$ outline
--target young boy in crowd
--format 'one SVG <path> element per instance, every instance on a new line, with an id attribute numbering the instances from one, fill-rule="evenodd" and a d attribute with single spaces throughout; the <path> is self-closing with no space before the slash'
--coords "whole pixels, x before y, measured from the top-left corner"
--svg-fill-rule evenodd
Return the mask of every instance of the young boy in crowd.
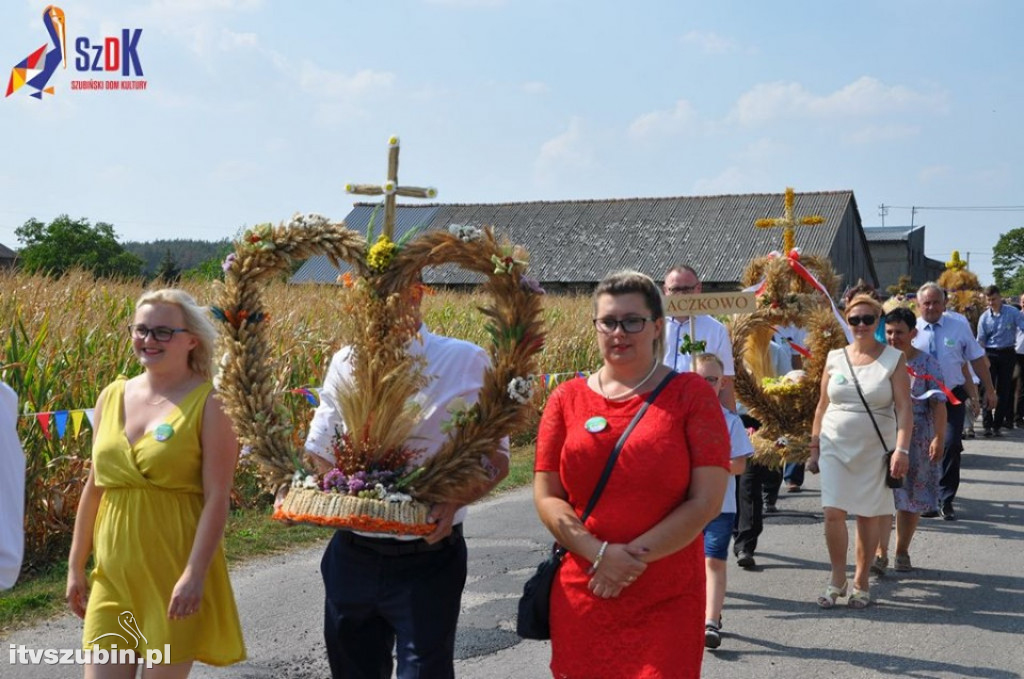
<path id="1" fill-rule="evenodd" d="M 732 534 L 736 511 L 736 499 L 735 476 L 743 473 L 747 459 L 755 452 L 740 417 L 723 407 L 723 412 L 730 435 L 731 447 L 731 476 L 724 498 L 721 513 L 705 527 L 703 531 L 706 569 L 706 601 L 705 648 L 716 649 L 721 645 L 721 616 L 726 590 L 726 574 L 729 545 Z M 701 353 L 694 358 L 695 371 L 708 382 L 717 395 L 722 388 L 724 369 L 722 361 L 713 353 Z"/>

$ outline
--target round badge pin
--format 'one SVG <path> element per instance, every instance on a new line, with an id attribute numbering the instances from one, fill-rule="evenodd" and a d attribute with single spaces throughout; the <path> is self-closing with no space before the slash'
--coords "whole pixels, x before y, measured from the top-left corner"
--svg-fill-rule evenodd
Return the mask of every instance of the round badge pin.
<path id="1" fill-rule="evenodd" d="M 844 384 L 847 382 L 847 378 L 844 375 L 840 374 L 836 374 L 834 377 L 835 382 L 838 384 Z"/>
<path id="2" fill-rule="evenodd" d="M 158 426 L 154 431 L 154 439 L 161 443 L 171 438 L 174 432 L 173 427 L 169 424 L 165 423 Z"/>
<path id="3" fill-rule="evenodd" d="M 606 419 L 600 416 L 595 416 L 590 418 L 585 422 L 584 427 L 589 433 L 597 433 L 603 431 L 608 427 L 608 423 Z"/>

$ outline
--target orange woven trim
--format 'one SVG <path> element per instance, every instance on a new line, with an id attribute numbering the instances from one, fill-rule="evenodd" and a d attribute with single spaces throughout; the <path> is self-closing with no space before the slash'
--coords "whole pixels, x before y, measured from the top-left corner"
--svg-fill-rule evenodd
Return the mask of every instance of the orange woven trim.
<path id="1" fill-rule="evenodd" d="M 432 524 L 411 524 L 374 518 L 360 515 L 353 515 L 342 517 L 328 517 L 305 514 L 296 514 L 285 512 L 280 507 L 275 509 L 272 519 L 279 520 L 285 520 L 333 528 L 358 530 L 367 532 L 388 533 L 412 535 L 427 535 L 435 531 L 436 526 Z"/>

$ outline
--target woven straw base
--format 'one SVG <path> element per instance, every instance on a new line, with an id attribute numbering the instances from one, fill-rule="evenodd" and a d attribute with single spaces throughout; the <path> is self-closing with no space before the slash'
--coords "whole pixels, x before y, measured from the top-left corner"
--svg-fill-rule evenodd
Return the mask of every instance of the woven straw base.
<path id="1" fill-rule="evenodd" d="M 292 488 L 271 518 L 334 528 L 403 535 L 427 535 L 433 532 L 436 526 L 426 521 L 430 506 L 420 502 L 389 502 L 309 489 Z"/>

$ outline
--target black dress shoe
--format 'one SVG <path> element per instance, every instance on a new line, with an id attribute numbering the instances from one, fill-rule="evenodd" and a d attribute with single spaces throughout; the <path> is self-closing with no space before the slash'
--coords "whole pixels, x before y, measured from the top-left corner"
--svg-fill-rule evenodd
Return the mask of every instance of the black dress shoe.
<path id="1" fill-rule="evenodd" d="M 756 564 L 753 554 L 746 552 L 738 554 L 737 561 L 737 565 L 745 569 L 755 568 Z"/>
<path id="2" fill-rule="evenodd" d="M 952 503 L 947 503 L 942 505 L 941 511 L 941 515 L 944 520 L 949 521 L 956 521 L 956 515 Z"/>
<path id="3" fill-rule="evenodd" d="M 983 435 L 984 437 L 988 438 L 993 436 L 993 433 L 991 429 L 985 429 Z"/>
<path id="4" fill-rule="evenodd" d="M 923 512 L 920 516 L 924 518 L 936 518 L 940 516 L 940 512 L 937 510 L 929 510 L 931 511 Z"/>
<path id="5" fill-rule="evenodd" d="M 1002 437 L 1002 432 L 1000 428 L 994 428 L 991 434 L 995 437 Z"/>
<path id="6" fill-rule="evenodd" d="M 764 513 L 769 514 L 773 514 L 778 513 L 778 509 L 776 504 L 766 504 L 764 508 Z"/>

